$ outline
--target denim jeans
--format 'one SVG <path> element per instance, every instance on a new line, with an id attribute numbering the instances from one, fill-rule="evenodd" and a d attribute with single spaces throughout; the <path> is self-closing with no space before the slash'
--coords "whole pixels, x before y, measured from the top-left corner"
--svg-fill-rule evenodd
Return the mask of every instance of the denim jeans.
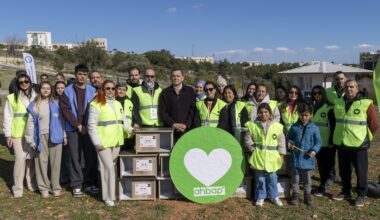
<path id="1" fill-rule="evenodd" d="M 278 178 L 276 172 L 269 173 L 264 171 L 254 170 L 255 176 L 255 200 L 262 199 L 267 199 L 265 198 L 273 199 L 279 196 L 277 185 L 277 182 Z"/>
<path id="2" fill-rule="evenodd" d="M 313 170 L 309 169 L 293 168 L 292 169 L 292 189 L 294 193 L 299 193 L 300 189 L 299 185 L 300 179 L 301 177 L 302 179 L 304 188 L 304 192 L 307 194 L 310 194 L 311 192 L 311 177 L 313 173 Z"/>

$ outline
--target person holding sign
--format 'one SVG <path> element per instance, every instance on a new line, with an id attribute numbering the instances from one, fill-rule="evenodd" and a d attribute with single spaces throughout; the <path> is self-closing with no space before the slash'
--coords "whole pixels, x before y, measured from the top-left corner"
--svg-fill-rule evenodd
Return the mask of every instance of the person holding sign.
<path id="1" fill-rule="evenodd" d="M 313 205 L 311 194 L 311 177 L 313 172 L 316 154 L 318 153 L 321 147 L 322 143 L 319 128 L 310 120 L 312 115 L 312 108 L 309 104 L 305 103 L 301 103 L 298 107 L 299 116 L 299 120 L 293 125 L 291 127 L 287 136 L 288 140 L 289 149 L 292 150 L 292 195 L 290 203 L 292 205 L 297 205 L 299 201 L 299 186 L 300 178 L 302 178 L 305 193 L 304 194 L 304 202 L 308 205 Z"/>
<path id="2" fill-rule="evenodd" d="M 115 83 L 109 80 L 105 80 L 94 99 L 90 104 L 88 124 L 88 131 L 90 138 L 98 153 L 98 157 L 101 175 L 102 197 L 105 202 L 106 206 L 114 206 L 115 194 L 115 183 L 116 179 L 115 168 L 116 159 L 119 154 L 120 148 L 124 143 L 124 131 L 132 133 L 135 129 L 131 127 L 126 117 L 121 104 L 115 100 Z"/>
<path id="3" fill-rule="evenodd" d="M 228 121 L 228 113 L 226 107 L 226 103 L 220 99 L 216 98 L 216 89 L 217 87 L 215 83 L 207 81 L 204 88 L 207 98 L 203 101 L 198 101 L 196 104 L 196 112 L 194 118 L 194 127 L 204 126 L 207 127 L 216 127 L 221 128 L 227 131 L 229 130 Z"/>
<path id="4" fill-rule="evenodd" d="M 7 146 L 14 151 L 15 157 L 15 162 L 13 172 L 13 178 L 14 184 L 12 187 L 12 191 L 15 198 L 23 197 L 23 185 L 24 177 L 26 178 L 27 186 L 30 191 L 34 191 L 37 190 L 36 181 L 35 181 L 34 152 L 25 140 L 25 134 L 28 116 L 27 107 L 34 99 L 36 97 L 36 93 L 31 83 L 30 77 L 25 73 L 21 73 L 15 78 L 16 85 L 16 89 L 13 94 L 8 94 L 4 109 L 3 126 L 4 135 L 6 139 Z"/>
<path id="5" fill-rule="evenodd" d="M 263 103 L 258 106 L 258 120 L 254 122 L 248 122 L 244 125 L 249 129 L 245 137 L 245 141 L 247 146 L 252 152 L 248 162 L 253 167 L 255 175 L 255 194 L 256 206 L 263 206 L 264 202 L 264 199 L 268 198 L 277 206 L 284 206 L 279 197 L 277 185 L 277 176 L 276 171 L 280 169 L 282 165 L 282 158 L 280 155 L 286 155 L 285 137 L 283 133 L 283 126 L 279 123 L 272 120 L 272 114 L 270 105 L 267 103 Z"/>
<path id="6" fill-rule="evenodd" d="M 159 85 L 155 80 L 155 71 L 151 68 L 147 68 L 145 71 L 145 78 L 143 82 L 140 86 L 133 88 L 132 99 L 133 104 L 135 108 L 139 110 L 138 120 L 137 124 L 141 127 L 162 127 L 162 121 L 159 116 L 158 109 L 159 98 L 162 91 Z"/>

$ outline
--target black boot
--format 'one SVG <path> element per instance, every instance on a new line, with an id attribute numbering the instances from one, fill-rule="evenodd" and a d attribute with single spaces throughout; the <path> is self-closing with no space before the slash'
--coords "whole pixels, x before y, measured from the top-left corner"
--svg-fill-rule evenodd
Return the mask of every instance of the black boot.
<path id="1" fill-rule="evenodd" d="M 310 193 L 305 193 L 304 196 L 304 201 L 306 205 L 313 206 L 313 202 L 312 197 Z"/>
<path id="2" fill-rule="evenodd" d="M 291 205 L 298 205 L 299 199 L 299 193 L 293 192 L 291 197 L 290 204 Z"/>

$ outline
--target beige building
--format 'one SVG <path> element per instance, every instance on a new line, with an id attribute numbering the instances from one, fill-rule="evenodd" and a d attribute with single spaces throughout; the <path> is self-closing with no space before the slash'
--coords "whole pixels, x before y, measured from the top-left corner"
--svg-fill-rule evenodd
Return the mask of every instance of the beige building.
<path id="1" fill-rule="evenodd" d="M 107 38 L 92 38 L 88 41 L 93 42 L 95 43 L 97 47 L 101 48 L 107 51 L 108 49 L 108 47 Z"/>
<path id="2" fill-rule="evenodd" d="M 26 32 L 27 38 L 27 46 L 30 47 L 34 45 L 35 46 L 40 46 L 49 50 L 52 50 L 52 43 L 51 32 L 37 31 L 28 31 Z"/>

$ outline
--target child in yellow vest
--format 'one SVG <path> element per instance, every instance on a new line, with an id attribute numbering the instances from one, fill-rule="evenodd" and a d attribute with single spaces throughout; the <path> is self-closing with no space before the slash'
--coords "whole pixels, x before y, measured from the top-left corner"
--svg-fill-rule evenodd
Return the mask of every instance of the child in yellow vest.
<path id="1" fill-rule="evenodd" d="M 253 167 L 255 175 L 255 201 L 256 206 L 263 206 L 265 198 L 269 198 L 276 206 L 281 206 L 283 205 L 279 197 L 277 185 L 277 176 L 276 171 L 282 167 L 282 159 L 280 154 L 285 155 L 286 151 L 285 137 L 283 133 L 283 126 L 279 123 L 271 120 L 272 116 L 271 109 L 268 103 L 261 103 L 258 108 L 258 115 L 259 121 L 252 122 L 248 122 L 244 125 L 249 129 L 245 138 L 247 147 L 253 152 L 249 159 L 249 163 Z"/>

